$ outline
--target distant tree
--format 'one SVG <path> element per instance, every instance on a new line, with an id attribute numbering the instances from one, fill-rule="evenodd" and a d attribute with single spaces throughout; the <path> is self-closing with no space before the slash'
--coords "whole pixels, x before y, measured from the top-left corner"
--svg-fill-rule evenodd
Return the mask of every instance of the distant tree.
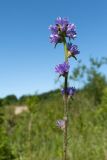
<path id="1" fill-rule="evenodd" d="M 60 90 L 59 89 L 55 89 L 57 90 L 54 90 L 40 94 L 41 95 L 38 95 L 39 100 L 43 100 L 50 99 L 48 98 L 58 95 L 56 94 L 60 94 Z"/>
<path id="2" fill-rule="evenodd" d="M 20 97 L 19 100 L 19 104 L 24 105 L 22 104 L 26 104 L 27 98 L 30 96 L 24 95 Z"/>
<path id="3" fill-rule="evenodd" d="M 90 58 L 90 65 L 88 66 L 81 63 L 81 60 L 80 62 L 78 66 L 78 67 L 75 68 L 72 75 L 70 75 L 70 79 L 74 80 L 77 79 L 78 81 L 82 81 L 84 85 L 84 90 L 86 90 L 86 94 L 87 94 L 89 98 L 93 99 L 93 100 L 95 104 L 99 104 L 101 101 L 101 97 L 103 93 L 103 90 L 107 84 L 106 77 L 99 71 L 101 70 L 99 70 L 102 65 L 107 64 L 107 58 L 103 57 L 99 60 L 99 59 Z"/>
<path id="4" fill-rule="evenodd" d="M 4 106 L 7 105 L 12 105 L 17 103 L 17 101 L 18 101 L 16 96 L 14 95 L 8 95 L 10 96 L 6 96 L 3 100 L 3 102 L 2 102 Z"/>
<path id="5" fill-rule="evenodd" d="M 0 97 L 0 107 L 2 107 L 2 103 L 3 101 Z"/>
<path id="6" fill-rule="evenodd" d="M 105 76 L 100 73 L 95 72 L 93 75 L 93 77 L 88 81 L 87 85 L 85 85 L 84 89 L 86 90 L 87 94 L 89 97 L 89 98 L 92 97 L 92 100 L 93 98 L 95 104 L 97 104 L 101 103 L 101 99 L 103 92 L 104 89 L 106 85 L 107 85 Z"/>

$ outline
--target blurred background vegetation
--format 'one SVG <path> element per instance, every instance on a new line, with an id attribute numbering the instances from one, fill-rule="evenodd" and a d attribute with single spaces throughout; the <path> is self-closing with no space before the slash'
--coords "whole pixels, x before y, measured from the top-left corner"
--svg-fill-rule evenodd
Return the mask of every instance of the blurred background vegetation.
<path id="1" fill-rule="evenodd" d="M 60 90 L 56 90 L 38 95 L 24 95 L 18 99 L 15 95 L 10 95 L 0 99 L 0 160 L 62 160 L 62 154 L 63 134 L 61 130 L 56 127 L 56 120 L 63 118 L 63 100 L 61 95 Z M 78 81 L 78 83 L 83 83 L 82 88 L 78 89 L 76 94 L 72 100 L 70 100 L 69 111 L 69 122 L 68 145 L 68 160 L 107 160 L 107 80 L 105 76 L 101 73 L 100 69 L 102 66 L 107 64 L 107 58 L 96 59 L 90 58 L 90 66 L 85 65 L 80 61 L 77 66 L 69 77 L 70 81 Z"/>

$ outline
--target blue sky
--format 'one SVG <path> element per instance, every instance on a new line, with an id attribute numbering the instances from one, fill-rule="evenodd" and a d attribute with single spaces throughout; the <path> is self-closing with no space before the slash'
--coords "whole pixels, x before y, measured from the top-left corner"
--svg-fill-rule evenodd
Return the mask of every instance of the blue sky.
<path id="1" fill-rule="evenodd" d="M 57 75 L 54 72 L 54 66 L 59 63 L 63 62 L 63 46 L 58 46 L 55 50 L 53 45 L 49 43 L 49 33 L 48 26 L 53 23 L 57 16 L 68 17 L 70 21 L 76 24 L 78 36 L 74 43 L 79 45 L 80 52 L 79 59 L 82 59 L 84 63 L 88 64 L 89 56 L 98 57 L 107 56 L 107 1 L 105 0 L 56 0 L 52 1 L 48 0 L 42 1 L 44 0 L 1 0 L 0 3 L 0 97 L 3 97 L 9 94 L 16 94 L 18 97 L 24 94 L 32 94 L 36 92 L 40 93 L 54 89 L 58 87 L 58 83 L 57 86 L 54 81 Z M 71 69 L 76 66 L 77 61 L 75 63 L 71 61 Z M 106 68 L 103 68 L 102 72 L 106 73 Z"/>

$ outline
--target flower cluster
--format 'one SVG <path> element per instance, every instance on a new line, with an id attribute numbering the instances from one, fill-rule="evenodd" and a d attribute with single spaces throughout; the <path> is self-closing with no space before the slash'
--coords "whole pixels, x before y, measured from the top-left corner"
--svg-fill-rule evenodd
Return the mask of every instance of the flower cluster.
<path id="1" fill-rule="evenodd" d="M 50 38 L 50 42 L 55 44 L 56 45 L 57 43 L 61 43 L 64 42 L 65 37 L 68 37 L 70 39 L 74 39 L 76 36 L 76 26 L 74 24 L 70 23 L 69 22 L 67 18 L 64 18 L 58 17 L 55 22 L 55 25 L 50 25 L 49 28 L 51 32 Z"/>
<path id="2" fill-rule="evenodd" d="M 60 74 L 58 75 L 60 76 L 66 76 L 69 71 L 70 66 L 68 62 L 64 62 L 63 64 L 60 64 L 55 67 L 55 71 Z"/>
<path id="3" fill-rule="evenodd" d="M 68 58 L 73 57 L 76 59 L 76 55 L 80 53 L 79 49 L 78 51 L 78 46 L 76 45 L 71 44 L 73 43 L 67 43 L 68 54 Z"/>
<path id="4" fill-rule="evenodd" d="M 61 90 L 62 94 L 62 95 L 67 94 L 69 96 L 73 96 L 74 95 L 76 91 L 75 87 L 68 87 L 67 89 L 63 89 Z"/>

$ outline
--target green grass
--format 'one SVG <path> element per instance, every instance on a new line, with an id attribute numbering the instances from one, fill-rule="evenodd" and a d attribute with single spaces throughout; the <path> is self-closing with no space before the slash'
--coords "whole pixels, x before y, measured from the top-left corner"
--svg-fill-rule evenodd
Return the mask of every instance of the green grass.
<path id="1" fill-rule="evenodd" d="M 16 160 L 62 160 L 63 132 L 56 127 L 56 120 L 63 118 L 63 101 L 61 96 L 59 92 L 53 92 L 40 97 L 37 102 L 30 101 L 30 112 L 25 112 L 17 116 L 14 115 L 14 106 L 6 107 L 4 108 L 5 116 L 5 127 L 8 133 L 9 141 L 12 151 L 16 156 Z M 104 97 L 107 96 L 107 93 L 104 93 L 106 96 L 103 96 L 102 103 L 98 106 L 94 106 L 93 101 L 85 96 L 84 92 L 80 92 L 73 98 L 75 99 L 70 101 L 69 110 L 69 122 L 68 145 L 68 160 L 107 160 L 107 104 Z"/>

